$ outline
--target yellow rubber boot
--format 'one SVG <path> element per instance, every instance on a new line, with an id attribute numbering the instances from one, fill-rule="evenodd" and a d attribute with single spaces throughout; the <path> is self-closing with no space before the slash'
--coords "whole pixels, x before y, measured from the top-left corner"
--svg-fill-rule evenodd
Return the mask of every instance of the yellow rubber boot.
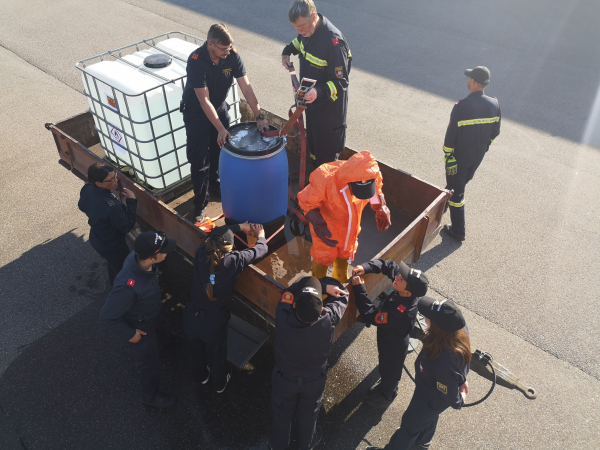
<path id="1" fill-rule="evenodd" d="M 347 259 L 337 258 L 333 264 L 333 272 L 332 277 L 337 280 L 341 283 L 345 283 L 349 277 L 348 273 L 349 263 Z"/>
<path id="2" fill-rule="evenodd" d="M 318 279 L 320 279 L 326 276 L 327 276 L 327 274 L 328 266 L 323 265 L 319 264 L 314 261 L 312 261 L 312 276 Z"/>

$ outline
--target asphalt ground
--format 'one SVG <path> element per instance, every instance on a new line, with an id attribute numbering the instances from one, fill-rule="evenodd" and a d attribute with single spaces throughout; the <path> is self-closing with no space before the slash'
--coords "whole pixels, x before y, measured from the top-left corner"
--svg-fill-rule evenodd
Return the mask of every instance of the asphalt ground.
<path id="1" fill-rule="evenodd" d="M 500 99 L 503 116 L 502 131 L 467 190 L 467 241 L 461 245 L 437 237 L 417 265 L 432 279 L 431 294 L 452 299 L 462 306 L 476 346 L 490 352 L 540 394 L 535 401 L 526 400 L 519 392 L 498 388 L 482 406 L 443 413 L 435 440 L 436 448 L 599 448 L 599 316 L 596 304 L 600 296 L 597 194 L 600 182 L 600 96 L 599 6 L 595 1 L 554 1 L 480 3 L 471 1 L 402 3 L 387 1 L 318 2 L 319 10 L 345 33 L 353 53 L 347 144 L 357 150 L 371 150 L 379 159 L 437 185 L 444 186 L 441 145 L 452 104 L 467 95 L 463 70 L 483 63 L 492 69 L 492 83 L 486 91 Z M 282 47 L 295 36 L 286 18 L 287 2 L 150 2 L 1 1 L 0 34 L 0 155 L 2 162 L 0 285 L 0 424 L 1 448 L 223 448 L 259 448 L 269 424 L 269 374 L 273 364 L 271 340 L 258 352 L 247 371 L 236 373 L 223 402 L 198 386 L 188 376 L 177 344 L 164 347 L 164 381 L 181 400 L 172 411 L 155 412 L 142 407 L 136 397 L 132 363 L 123 345 L 101 331 L 96 320 L 107 291 L 104 264 L 87 243 L 87 222 L 76 206 L 81 182 L 58 165 L 52 136 L 42 126 L 87 110 L 75 61 L 167 31 L 178 30 L 201 36 L 218 20 L 229 24 L 262 107 L 283 116 L 291 103 L 288 77 L 279 62 Z M 374 329 L 355 328 L 336 343 L 321 420 L 326 438 L 319 448 L 362 449 L 369 443 L 384 444 L 397 426 L 413 391 L 409 379 L 403 376 L 399 396 L 382 416 L 362 408 L 362 395 L 377 378 Z M 172 323 L 177 323 L 177 312 L 170 309 L 186 296 L 186 262 L 176 258 L 166 263 L 163 290 L 171 297 L 165 307 Z M 488 386 L 472 374 L 474 399 Z M 235 304 L 248 320 L 261 323 Z"/>

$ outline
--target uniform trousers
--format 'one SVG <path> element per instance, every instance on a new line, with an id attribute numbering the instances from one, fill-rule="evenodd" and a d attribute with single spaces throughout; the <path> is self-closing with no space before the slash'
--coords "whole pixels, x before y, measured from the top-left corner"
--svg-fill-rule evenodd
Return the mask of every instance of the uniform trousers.
<path id="1" fill-rule="evenodd" d="M 446 175 L 447 184 L 446 189 L 451 190 L 455 190 L 449 202 L 451 220 L 452 224 L 452 230 L 458 235 L 464 237 L 466 232 L 465 225 L 465 216 L 464 207 L 465 201 L 464 197 L 466 184 L 472 180 L 476 171 L 483 159 L 485 153 L 478 157 L 474 158 L 469 162 L 464 163 L 457 159 L 457 173 L 454 175 Z"/>
<path id="2" fill-rule="evenodd" d="M 92 246 L 102 258 L 106 260 L 109 280 L 111 288 L 118 273 L 122 270 L 123 264 L 130 251 L 126 243 L 125 239 L 123 239 L 119 246 L 114 250 L 107 251 L 103 249 L 98 251 L 98 244 Z"/>
<path id="3" fill-rule="evenodd" d="M 209 194 L 208 190 L 210 181 L 214 183 L 218 180 L 218 169 L 220 149 L 217 143 L 218 131 L 212 124 L 203 111 L 193 112 L 185 110 L 183 114 L 187 138 L 187 146 L 186 151 L 188 160 L 190 164 L 191 176 L 195 198 L 194 197 L 195 216 L 201 213 L 206 207 L 209 201 Z M 229 106 L 225 102 L 216 109 L 219 119 L 227 130 L 230 124 L 230 117 L 228 112 Z"/>
<path id="4" fill-rule="evenodd" d="M 136 344 L 129 342 L 128 345 L 135 361 L 135 365 L 142 401 L 150 402 L 159 389 L 160 383 L 160 378 L 159 374 L 160 366 L 159 353 L 157 337 L 155 326 L 153 325 L 146 330 L 146 335 L 141 335 L 141 339 Z"/>
<path id="5" fill-rule="evenodd" d="M 345 117 L 340 125 L 340 119 L 336 117 L 337 113 L 326 105 L 310 105 L 306 112 L 306 120 L 307 140 L 309 148 L 311 160 L 314 160 L 315 168 L 325 163 L 333 162 L 338 160 L 340 153 L 345 149 L 346 131 Z"/>
<path id="6" fill-rule="evenodd" d="M 394 434 L 384 450 L 410 450 L 413 444 L 421 445 L 431 442 L 436 430 L 439 415 L 448 407 L 444 405 L 439 409 L 432 407 L 427 391 L 417 384 L 411 401 L 402 418 L 401 427 Z"/>
<path id="7" fill-rule="evenodd" d="M 289 445 L 292 420 L 295 416 L 297 420 L 298 438 L 298 450 L 309 450 L 315 431 L 318 414 L 322 405 L 326 379 L 326 374 L 321 374 L 315 378 L 289 377 L 280 372 L 275 368 L 272 375 L 272 396 L 273 420 L 269 444 L 273 450 L 285 450 Z"/>
<path id="8" fill-rule="evenodd" d="M 202 311 L 196 308 L 191 301 L 187 303 L 183 316 L 183 329 L 186 339 L 186 344 L 189 364 L 192 371 L 200 380 L 204 380 L 208 375 L 207 367 L 211 368 L 210 373 L 215 391 L 220 390 L 226 385 L 226 378 L 228 373 L 227 362 L 227 344 L 228 322 L 230 314 L 226 307 L 213 310 Z"/>
<path id="9" fill-rule="evenodd" d="M 396 333 L 394 329 L 389 329 L 377 327 L 377 345 L 379 356 L 379 371 L 381 380 L 379 385 L 381 392 L 387 399 L 392 400 L 396 395 L 398 391 L 398 387 L 402 374 L 405 359 L 407 354 L 410 336 L 402 336 Z"/>

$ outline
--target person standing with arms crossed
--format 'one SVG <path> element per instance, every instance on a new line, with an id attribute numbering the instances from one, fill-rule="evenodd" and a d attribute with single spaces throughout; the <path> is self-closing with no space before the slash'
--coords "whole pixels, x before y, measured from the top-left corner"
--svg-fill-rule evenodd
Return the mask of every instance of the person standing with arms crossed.
<path id="1" fill-rule="evenodd" d="M 241 91 L 257 119 L 257 126 L 260 131 L 267 131 L 270 127 L 260 110 L 260 106 L 248 79 L 242 59 L 233 45 L 233 39 L 225 24 L 220 23 L 212 25 L 207 34 L 207 41 L 190 55 L 187 62 L 187 80 L 182 97 L 182 108 L 187 138 L 187 157 L 191 167 L 191 176 L 194 192 L 194 220 L 199 223 L 204 219 L 205 209 L 209 200 L 209 184 L 219 189 L 218 168 L 220 149 L 230 137 L 228 130 L 230 122 L 229 107 L 225 100 L 234 78 L 238 81 Z"/>
<path id="2" fill-rule="evenodd" d="M 453 108 L 446 134 L 443 148 L 447 182 L 446 189 L 455 191 L 449 201 L 450 214 L 452 225 L 445 225 L 442 231 L 461 243 L 466 237 L 464 206 L 466 202 L 464 196 L 466 184 L 471 180 L 494 139 L 499 135 L 501 116 L 499 104 L 496 98 L 485 95 L 484 88 L 489 84 L 491 75 L 489 69 L 481 65 L 472 69 L 468 69 L 464 72 L 467 77 L 467 86 L 470 92 L 469 96 L 457 102 Z"/>
<path id="3" fill-rule="evenodd" d="M 290 66 L 290 55 L 298 55 L 300 62 L 300 76 L 316 80 L 316 85 L 303 97 L 306 102 L 307 136 L 310 152 L 309 157 L 315 161 L 317 167 L 324 163 L 337 161 L 345 146 L 349 75 L 352 59 L 350 49 L 344 36 L 327 18 L 317 12 L 316 6 L 312 0 L 294 0 L 289 8 L 288 16 L 298 35 L 282 52 L 282 65 L 287 71 Z"/>

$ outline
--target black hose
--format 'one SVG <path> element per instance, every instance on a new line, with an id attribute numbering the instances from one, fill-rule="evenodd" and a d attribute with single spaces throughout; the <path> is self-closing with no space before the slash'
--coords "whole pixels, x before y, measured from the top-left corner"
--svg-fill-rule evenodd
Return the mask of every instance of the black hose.
<path id="1" fill-rule="evenodd" d="M 496 372 L 494 367 L 492 363 L 491 356 L 487 361 L 487 365 L 490 367 L 493 374 L 493 378 L 492 385 L 490 389 L 484 397 L 475 402 L 469 404 L 465 404 L 461 407 L 471 407 L 479 404 L 486 400 L 490 396 L 494 389 L 497 383 L 496 380 Z M 409 371 L 404 363 L 404 369 L 407 374 L 412 381 L 416 384 L 416 380 Z M 416 350 L 409 341 L 409 344 L 416 353 Z"/>

